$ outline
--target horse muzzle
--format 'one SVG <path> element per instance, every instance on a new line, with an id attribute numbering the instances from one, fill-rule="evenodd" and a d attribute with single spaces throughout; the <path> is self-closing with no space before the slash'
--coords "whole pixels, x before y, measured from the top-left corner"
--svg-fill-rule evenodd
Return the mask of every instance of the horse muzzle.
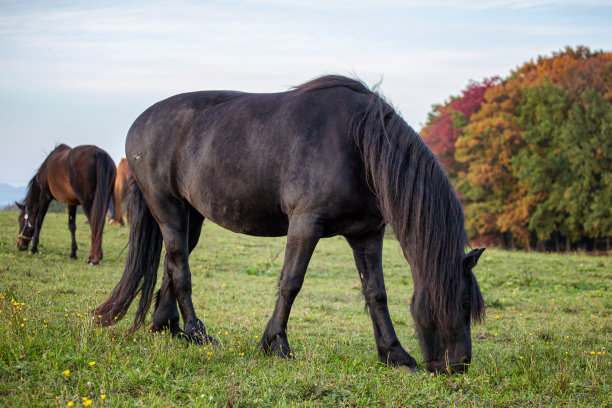
<path id="1" fill-rule="evenodd" d="M 27 250 L 31 241 L 31 237 L 29 240 L 28 238 L 23 236 L 20 234 L 18 237 L 18 239 L 17 246 L 20 251 L 24 251 Z"/>

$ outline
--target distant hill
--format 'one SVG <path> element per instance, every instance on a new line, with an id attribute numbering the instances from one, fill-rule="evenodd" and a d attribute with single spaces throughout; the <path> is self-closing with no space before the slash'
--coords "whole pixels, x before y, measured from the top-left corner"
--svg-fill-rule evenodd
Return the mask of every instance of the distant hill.
<path id="1" fill-rule="evenodd" d="M 14 187 L 10 185 L 0 183 L 0 209 L 3 209 L 8 206 L 14 205 L 14 201 L 24 200 L 27 190 L 27 186 L 18 187 Z"/>

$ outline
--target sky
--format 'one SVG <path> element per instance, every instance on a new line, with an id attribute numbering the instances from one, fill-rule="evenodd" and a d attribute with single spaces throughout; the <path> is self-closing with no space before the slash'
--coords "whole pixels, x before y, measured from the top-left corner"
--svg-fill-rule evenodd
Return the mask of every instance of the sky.
<path id="1" fill-rule="evenodd" d="M 71 146 L 94 144 L 106 150 L 117 163 L 124 155 L 125 134 L 138 115 L 155 102 L 181 92 L 212 89 L 228 89 L 253 92 L 279 92 L 324 74 L 340 74 L 358 77 L 371 86 L 381 81 L 380 90 L 417 132 L 423 127 L 433 104 L 444 102 L 473 82 L 496 76 L 505 77 L 525 62 L 570 46 L 584 45 L 594 50 L 612 50 L 612 0 L 496 0 L 492 1 L 378 0 L 366 1 L 300 0 L 158 1 L 108 0 L 102 1 L 0 0 L 0 182 L 19 187 L 27 184 L 49 152 L 60 142 Z"/>

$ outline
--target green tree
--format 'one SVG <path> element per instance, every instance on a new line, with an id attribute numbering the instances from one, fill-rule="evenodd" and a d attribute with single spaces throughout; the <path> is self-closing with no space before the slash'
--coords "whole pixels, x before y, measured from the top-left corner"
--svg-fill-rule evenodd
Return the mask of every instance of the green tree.
<path id="1" fill-rule="evenodd" d="M 581 224 L 585 236 L 595 239 L 612 237 L 612 102 L 593 89 L 586 89 L 574 104 L 563 127 L 562 142 L 567 148 L 569 167 L 573 177 L 566 190 L 564 202 L 568 209 L 570 222 Z M 572 234 L 573 239 L 579 238 Z"/>
<path id="2" fill-rule="evenodd" d="M 573 181 L 574 176 L 569 164 L 569 147 L 564 140 L 566 133 L 566 122 L 573 104 L 572 95 L 567 91 L 548 82 L 522 89 L 523 97 L 518 107 L 520 127 L 524 130 L 522 134 L 524 145 L 511 160 L 513 172 L 519 183 L 523 185 L 527 196 L 531 197 L 528 209 L 530 216 L 528 229 L 536 233 L 539 240 L 548 240 L 554 232 L 559 232 L 565 236 L 580 236 L 582 232 L 579 224 L 570 222 L 566 198 L 566 189 Z"/>

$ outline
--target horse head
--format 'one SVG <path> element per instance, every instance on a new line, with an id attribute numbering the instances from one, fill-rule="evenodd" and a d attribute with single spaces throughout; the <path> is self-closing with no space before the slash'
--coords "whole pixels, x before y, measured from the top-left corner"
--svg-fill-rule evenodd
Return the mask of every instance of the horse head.
<path id="1" fill-rule="evenodd" d="M 22 203 L 16 202 L 16 204 L 20 210 L 18 219 L 19 225 L 19 230 L 17 246 L 18 246 L 19 250 L 27 250 L 30 243 L 33 237 L 34 231 L 34 226 L 31 221 L 32 214 L 29 214 L 27 210 L 27 203 Z"/>
<path id="2" fill-rule="evenodd" d="M 424 357 L 427 370 L 434 372 L 462 373 L 467 371 L 472 357 L 472 348 L 470 324 L 472 319 L 477 321 L 481 319 L 484 313 L 484 302 L 472 270 L 485 248 L 474 250 L 464 256 L 462 263 L 462 272 L 459 285 L 460 295 L 460 310 L 445 314 L 444 321 L 436 318 L 426 297 L 424 291 L 415 291 L 411 304 L 411 312 L 415 322 L 416 330 Z"/>

